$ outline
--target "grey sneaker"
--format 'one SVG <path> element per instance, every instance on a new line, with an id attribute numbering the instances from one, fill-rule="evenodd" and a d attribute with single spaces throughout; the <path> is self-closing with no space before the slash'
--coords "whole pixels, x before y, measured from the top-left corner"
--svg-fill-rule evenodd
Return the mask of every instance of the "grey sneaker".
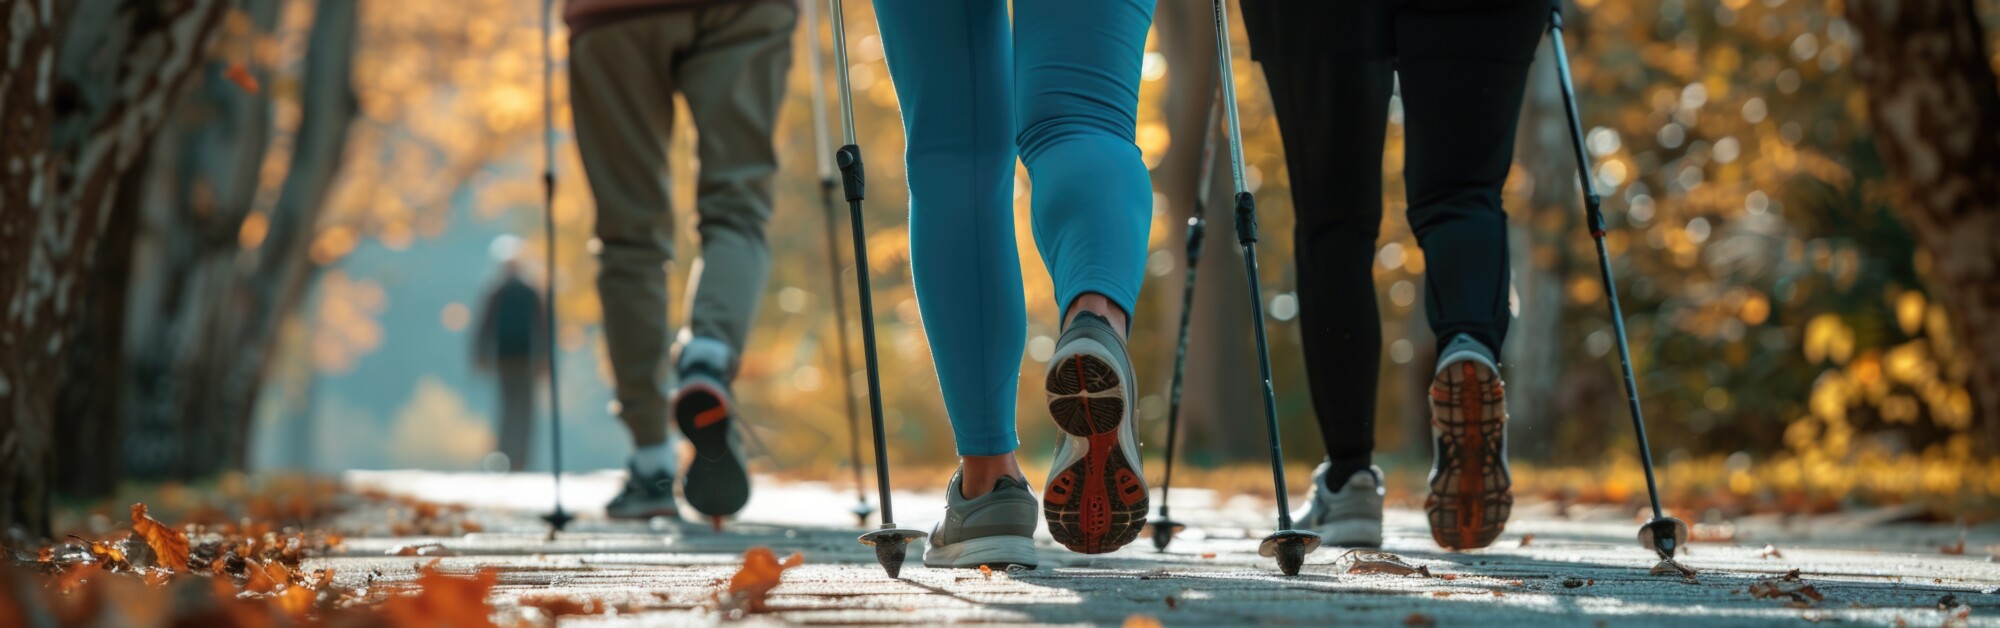
<path id="1" fill-rule="evenodd" d="M 605 508 L 608 517 L 616 519 L 649 519 L 655 517 L 678 518 L 679 513 L 673 490 L 675 479 L 671 472 L 663 471 L 651 474 L 640 473 L 635 466 L 628 464 L 628 478 L 622 490 Z"/>
<path id="2" fill-rule="evenodd" d="M 1372 466 L 1349 476 L 1338 492 L 1325 489 L 1331 464 L 1323 463 L 1314 470 L 1312 484 L 1303 507 L 1292 515 L 1297 526 L 1318 533 L 1326 546 L 1375 548 L 1381 546 L 1384 506 L 1383 473 L 1379 467 Z"/>
<path id="3" fill-rule="evenodd" d="M 1024 483 L 1011 477 L 1002 477 L 991 492 L 974 499 L 963 498 L 961 473 L 954 473 L 948 486 L 946 515 L 933 529 L 924 558 L 924 565 L 935 568 L 975 568 L 983 565 L 994 568 L 1016 565 L 1032 568 L 1037 566 L 1038 558 L 1032 538 L 1037 526 L 1036 517 L 1037 501 Z"/>
<path id="4" fill-rule="evenodd" d="M 1058 446 L 1044 496 L 1043 511 L 1053 538 L 1073 551 L 1089 554 L 1108 553 L 1134 540 L 1145 525 L 1149 504 L 1132 417 L 1135 380 L 1126 346 L 1105 318 L 1088 312 L 1080 314 L 1063 333 L 1048 366 L 1045 384 L 1051 416 L 1066 434 Z"/>
<path id="5" fill-rule="evenodd" d="M 1424 505 L 1434 540 L 1441 546 L 1455 551 L 1489 546 L 1503 530 L 1513 506 L 1505 440 L 1507 416 L 1504 391 L 1492 349 L 1467 336 L 1458 334 L 1442 351 L 1430 390 L 1435 457 L 1429 479 L 1430 493 Z"/>

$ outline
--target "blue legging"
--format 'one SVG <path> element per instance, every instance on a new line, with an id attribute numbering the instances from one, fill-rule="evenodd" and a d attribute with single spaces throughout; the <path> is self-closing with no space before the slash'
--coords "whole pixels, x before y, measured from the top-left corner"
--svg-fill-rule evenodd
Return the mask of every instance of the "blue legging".
<path id="1" fill-rule="evenodd" d="M 918 302 L 960 455 L 998 455 L 1016 449 L 1015 409 L 1027 319 L 1011 208 L 1017 146 L 1033 184 L 1032 231 L 1062 307 L 1086 293 L 1098 293 L 1132 313 L 1142 281 L 1151 210 L 1150 181 L 1134 139 L 1143 50 L 1154 0 L 1014 0 L 1011 34 L 1006 0 L 877 0 L 874 5 L 907 136 L 906 168 L 911 200 L 910 230 L 913 273 Z"/>

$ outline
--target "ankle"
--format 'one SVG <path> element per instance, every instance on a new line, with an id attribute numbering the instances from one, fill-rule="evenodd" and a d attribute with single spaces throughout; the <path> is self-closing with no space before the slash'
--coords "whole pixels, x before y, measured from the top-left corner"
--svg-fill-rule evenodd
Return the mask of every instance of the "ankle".
<path id="1" fill-rule="evenodd" d="M 1335 492 L 1339 492 L 1354 474 L 1369 470 L 1373 464 L 1371 456 L 1365 455 L 1349 458 L 1329 458 L 1329 471 L 1323 476 L 1323 484 L 1326 489 Z"/>
<path id="2" fill-rule="evenodd" d="M 1110 324 L 1121 339 L 1126 339 L 1129 322 L 1129 316 L 1121 307 L 1102 294 L 1092 292 L 1082 294 L 1070 303 L 1064 314 L 1063 327 L 1067 328 L 1081 312 L 1089 312 L 1104 317 Z"/>
<path id="3" fill-rule="evenodd" d="M 995 484 L 1001 477 L 1011 477 L 1026 483 L 1014 454 L 1008 453 L 991 456 L 961 456 L 960 474 L 961 478 L 959 491 L 964 499 L 975 499 L 992 491 Z"/>

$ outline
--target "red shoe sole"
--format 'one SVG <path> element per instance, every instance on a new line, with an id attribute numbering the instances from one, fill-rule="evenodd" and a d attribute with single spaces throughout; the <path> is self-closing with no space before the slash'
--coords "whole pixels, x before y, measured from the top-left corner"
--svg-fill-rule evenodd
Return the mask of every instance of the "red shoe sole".
<path id="1" fill-rule="evenodd" d="M 1135 540 L 1146 522 L 1149 500 L 1143 481 L 1129 463 L 1131 452 L 1124 451 L 1117 433 L 1124 419 L 1125 401 L 1118 369 L 1094 355 L 1075 355 L 1050 370 L 1045 384 L 1051 416 L 1064 432 L 1088 440 L 1086 456 L 1051 477 L 1043 495 L 1044 514 L 1053 538 L 1075 552 L 1094 554 L 1111 552 Z"/>

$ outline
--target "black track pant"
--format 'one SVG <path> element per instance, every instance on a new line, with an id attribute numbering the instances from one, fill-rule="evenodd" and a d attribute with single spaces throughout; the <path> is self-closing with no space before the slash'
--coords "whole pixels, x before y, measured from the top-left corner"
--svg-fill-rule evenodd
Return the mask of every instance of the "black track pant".
<path id="1" fill-rule="evenodd" d="M 1304 352 L 1313 401 L 1328 454 L 1337 460 L 1366 459 L 1374 447 L 1374 421 L 1382 339 L 1372 271 L 1383 208 L 1381 163 L 1392 87 L 1399 85 L 1404 118 L 1408 220 L 1424 252 L 1426 278 L 1423 298 L 1432 329 L 1440 340 L 1467 333 L 1498 352 L 1507 330 L 1509 269 L 1501 189 L 1509 171 L 1516 125 L 1529 65 L 1546 21 L 1550 0 L 1242 0 L 1254 58 L 1262 64 L 1275 105 L 1289 169 L 1296 216 L 1295 247 Z"/>

